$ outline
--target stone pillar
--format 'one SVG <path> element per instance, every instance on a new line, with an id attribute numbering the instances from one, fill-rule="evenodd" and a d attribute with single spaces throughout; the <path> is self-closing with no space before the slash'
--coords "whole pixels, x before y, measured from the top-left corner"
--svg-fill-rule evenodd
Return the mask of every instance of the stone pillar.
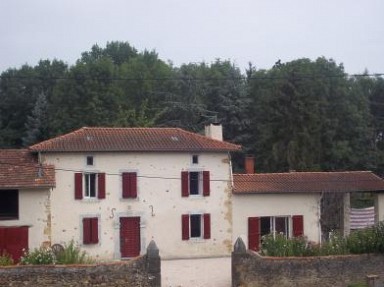
<path id="1" fill-rule="evenodd" d="M 241 282 L 241 274 L 237 269 L 237 268 L 239 264 L 242 260 L 244 256 L 246 256 L 247 252 L 246 247 L 243 241 L 239 236 L 234 245 L 234 251 L 232 252 L 231 261 L 231 265 L 232 283 L 232 287 L 237 287 L 242 285 Z"/>
<path id="2" fill-rule="evenodd" d="M 147 252 L 146 256 L 147 262 L 147 268 L 148 280 L 151 287 L 156 287 L 161 286 L 161 259 L 159 255 L 159 250 L 154 241 L 152 240 L 149 244 L 147 248 Z"/>
<path id="3" fill-rule="evenodd" d="M 351 210 L 350 203 L 350 193 L 345 193 L 343 196 L 343 213 L 342 228 L 343 234 L 344 236 L 348 236 L 350 233 L 350 208 Z"/>
<path id="4" fill-rule="evenodd" d="M 368 287 L 376 287 L 380 286 L 378 284 L 378 280 L 379 276 L 378 275 L 370 274 L 368 275 L 366 275 L 366 282 Z"/>

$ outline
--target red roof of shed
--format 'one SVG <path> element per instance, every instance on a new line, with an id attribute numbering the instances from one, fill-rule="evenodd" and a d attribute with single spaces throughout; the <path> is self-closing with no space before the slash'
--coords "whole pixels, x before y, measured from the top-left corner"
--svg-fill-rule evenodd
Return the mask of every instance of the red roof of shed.
<path id="1" fill-rule="evenodd" d="M 363 192 L 376 191 L 384 191 L 384 180 L 369 171 L 349 171 L 345 172 L 300 172 L 276 173 L 234 174 L 234 188 L 233 192 L 236 194 L 261 193 L 300 193 L 323 192 L 355 192 L 359 191 Z"/>
<path id="2" fill-rule="evenodd" d="M 37 162 L 37 158 L 31 154 L 28 150 L 24 149 L 0 149 L 0 189 L 36 188 L 47 187 L 55 187 L 55 174 L 54 167 L 45 165 L 40 166 Z"/>

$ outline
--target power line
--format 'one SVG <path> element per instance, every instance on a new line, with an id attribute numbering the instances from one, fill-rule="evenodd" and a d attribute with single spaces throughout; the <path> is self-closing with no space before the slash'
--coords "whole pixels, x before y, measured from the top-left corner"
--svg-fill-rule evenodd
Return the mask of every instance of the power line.
<path id="1" fill-rule="evenodd" d="M 122 173 L 111 173 L 92 171 L 81 170 L 65 168 L 56 168 L 51 165 L 50 166 L 38 164 L 32 164 L 37 169 L 49 170 L 69 172 L 76 173 L 103 173 L 109 176 L 122 176 Z M 176 180 L 180 181 L 182 177 L 171 177 L 159 176 L 141 175 L 137 174 L 137 178 L 153 179 L 170 180 Z M 0 161 L 0 165 L 7 165 L 17 167 L 31 167 L 31 164 L 18 164 L 7 162 Z M 248 179 L 246 180 L 241 180 L 241 183 L 270 183 L 270 181 L 253 179 L 253 180 Z M 341 182 L 346 183 L 350 182 L 354 183 L 365 182 L 376 182 L 376 180 L 370 179 L 364 180 L 360 179 L 358 180 L 344 180 Z M 232 179 L 211 179 L 210 177 L 210 182 L 232 182 Z M 340 182 L 339 178 L 332 180 L 325 181 L 331 183 L 336 182 Z M 274 180 L 274 183 L 281 184 L 286 182 L 285 180 L 277 181 L 279 180 Z M 324 182 L 324 181 L 317 180 L 316 182 L 319 183 Z M 272 174 L 274 173 L 269 173 Z"/>

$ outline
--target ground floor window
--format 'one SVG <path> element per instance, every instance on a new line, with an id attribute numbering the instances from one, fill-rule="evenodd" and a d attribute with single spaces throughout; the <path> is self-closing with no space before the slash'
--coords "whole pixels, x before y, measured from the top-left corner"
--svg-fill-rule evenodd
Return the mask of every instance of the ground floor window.
<path id="1" fill-rule="evenodd" d="M 302 236 L 304 233 L 303 226 L 304 220 L 302 215 L 296 215 L 292 216 L 273 216 L 251 217 L 248 218 L 248 247 L 253 250 L 258 251 L 262 242 L 262 238 L 264 235 L 273 234 L 274 237 L 278 234 L 284 235 L 286 238 Z"/>
<path id="2" fill-rule="evenodd" d="M 207 214 L 186 214 L 182 215 L 182 239 L 187 240 L 195 238 L 196 239 L 200 238 L 203 239 L 210 239 L 211 235 L 211 219 L 210 214 L 206 213 Z"/>

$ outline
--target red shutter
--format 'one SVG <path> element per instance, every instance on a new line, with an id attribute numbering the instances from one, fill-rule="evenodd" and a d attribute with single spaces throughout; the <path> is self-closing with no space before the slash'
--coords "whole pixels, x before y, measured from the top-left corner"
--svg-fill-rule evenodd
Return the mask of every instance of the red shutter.
<path id="1" fill-rule="evenodd" d="M 131 172 L 130 174 L 129 172 L 130 186 L 130 197 L 135 198 L 137 197 L 137 174 L 135 172 Z"/>
<path id="2" fill-rule="evenodd" d="M 137 173 L 133 172 L 126 172 L 122 174 L 122 188 L 123 192 L 122 197 L 125 198 L 136 198 L 137 196 Z"/>
<path id="3" fill-rule="evenodd" d="M 211 221 L 210 214 L 205 214 L 203 215 L 204 225 L 204 236 L 203 234 L 204 239 L 210 239 L 211 237 Z"/>
<path id="4" fill-rule="evenodd" d="M 83 244 L 90 244 L 92 240 L 91 239 L 91 222 L 90 218 L 83 218 Z"/>
<path id="5" fill-rule="evenodd" d="M 209 196 L 210 194 L 210 172 L 208 171 L 203 171 L 203 196 Z"/>
<path id="6" fill-rule="evenodd" d="M 78 200 L 83 198 L 83 183 L 82 185 L 83 174 L 81 173 L 75 173 L 75 199 L 77 199 Z"/>
<path id="7" fill-rule="evenodd" d="M 303 228 L 303 216 L 301 215 L 294 215 L 296 216 L 292 216 L 293 234 L 294 238 L 295 237 L 303 236 L 304 235 Z"/>
<path id="8" fill-rule="evenodd" d="M 184 214 L 183 216 L 182 214 L 182 240 L 189 240 L 189 216 L 188 214 Z"/>
<path id="9" fill-rule="evenodd" d="M 260 247 L 260 218 L 258 217 L 249 217 L 248 220 L 248 249 L 256 251 L 259 251 Z"/>
<path id="10" fill-rule="evenodd" d="M 182 193 L 182 197 L 188 197 L 189 195 L 189 173 L 186 171 L 182 171 L 181 173 L 181 177 Z"/>
<path id="11" fill-rule="evenodd" d="M 122 173 L 122 197 L 124 198 L 128 198 L 130 197 L 129 190 L 130 185 L 129 184 L 130 179 L 129 177 L 129 173 L 124 173 L 126 172 Z"/>
<path id="12" fill-rule="evenodd" d="M 91 225 L 91 239 L 90 237 L 91 243 L 96 244 L 99 242 L 98 235 L 98 218 L 96 217 L 97 218 L 92 218 L 90 219 Z"/>
<path id="13" fill-rule="evenodd" d="M 106 195 L 106 188 L 105 173 L 99 173 L 98 176 L 98 198 L 101 199 L 105 199 Z"/>

